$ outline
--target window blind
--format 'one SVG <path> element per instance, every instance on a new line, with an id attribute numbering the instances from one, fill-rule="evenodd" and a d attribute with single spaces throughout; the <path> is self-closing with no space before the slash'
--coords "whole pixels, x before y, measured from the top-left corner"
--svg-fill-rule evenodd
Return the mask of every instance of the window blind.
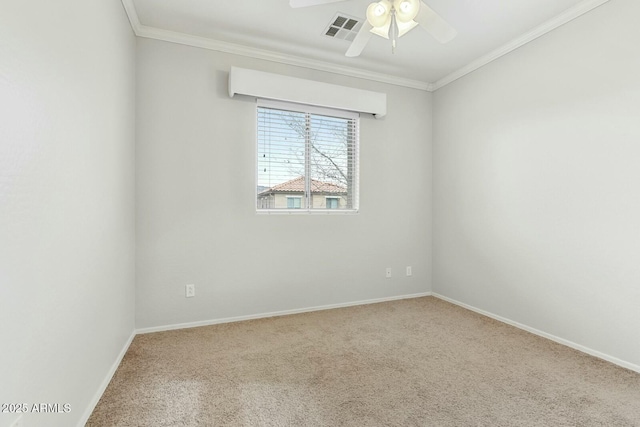
<path id="1" fill-rule="evenodd" d="M 358 210 L 358 160 L 359 118 L 356 113 L 300 105 L 261 101 L 257 107 L 257 211 L 340 212 L 353 212 Z M 299 198 L 300 202 L 294 202 L 295 198 Z"/>

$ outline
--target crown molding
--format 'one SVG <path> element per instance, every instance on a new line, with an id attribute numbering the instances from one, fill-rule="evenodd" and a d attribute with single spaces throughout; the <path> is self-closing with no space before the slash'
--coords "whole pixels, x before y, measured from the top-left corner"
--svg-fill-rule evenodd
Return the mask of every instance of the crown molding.
<path id="1" fill-rule="evenodd" d="M 403 78 L 386 74 L 373 72 L 357 68 L 339 65 L 323 61 L 246 46 L 178 32 L 171 31 L 143 25 L 139 21 L 133 0 L 122 0 L 124 7 L 136 36 L 169 42 L 253 58 L 337 74 L 421 90 L 429 91 L 432 85 L 428 82 Z"/>
<path id="2" fill-rule="evenodd" d="M 431 84 L 431 91 L 435 91 L 472 72 L 490 63 L 532 41 L 575 19 L 588 12 L 606 3 L 611 0 L 585 0 L 557 16 L 537 27 L 531 31 L 517 38 L 497 49 L 473 61 L 467 65 L 457 70 L 443 78 Z"/>
<path id="3" fill-rule="evenodd" d="M 138 15 L 133 2 L 135 0 L 121 0 L 130 23 L 133 30 L 137 37 L 139 27 L 141 26 Z"/>
<path id="4" fill-rule="evenodd" d="M 232 54 L 264 60 L 322 71 L 406 87 L 428 91 L 430 84 L 426 82 L 414 80 L 364 70 L 296 56 L 220 41 L 198 36 L 140 25 L 137 33 L 139 37 L 154 39 Z"/>
<path id="5" fill-rule="evenodd" d="M 343 66 L 328 62 L 241 45 L 143 25 L 140 23 L 133 0 L 121 0 L 127 14 L 133 30 L 136 36 L 153 39 L 253 58 L 322 71 L 400 86 L 432 92 L 439 89 L 460 78 L 465 76 L 565 24 L 606 3 L 611 0 L 585 0 L 525 34 L 517 38 L 497 49 L 475 60 L 435 82 L 429 82 L 403 78 L 386 74 L 373 72 L 353 67 Z"/>

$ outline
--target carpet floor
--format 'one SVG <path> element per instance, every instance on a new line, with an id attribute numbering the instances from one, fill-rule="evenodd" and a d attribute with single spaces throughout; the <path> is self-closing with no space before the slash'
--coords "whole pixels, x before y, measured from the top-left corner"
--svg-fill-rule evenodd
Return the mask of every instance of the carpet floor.
<path id="1" fill-rule="evenodd" d="M 88 426 L 507 426 L 640 426 L 640 374 L 625 369 L 432 297 L 412 299 L 249 321 L 140 335 L 136 337 L 88 422 Z"/>

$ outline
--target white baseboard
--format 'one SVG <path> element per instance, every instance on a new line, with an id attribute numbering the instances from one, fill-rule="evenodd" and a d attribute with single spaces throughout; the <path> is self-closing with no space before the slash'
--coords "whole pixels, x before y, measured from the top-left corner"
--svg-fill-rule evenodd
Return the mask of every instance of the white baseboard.
<path id="1" fill-rule="evenodd" d="M 117 369 L 122 361 L 136 334 L 135 330 L 134 330 L 118 355 L 106 376 L 84 413 L 77 427 L 83 427 L 87 422 L 114 375 Z"/>
<path id="2" fill-rule="evenodd" d="M 399 300 L 431 296 L 431 292 L 420 293 L 405 295 L 380 298 L 327 305 L 296 309 L 242 316 L 216 319 L 152 327 L 137 329 L 135 334 L 142 334 L 172 330 L 189 328 L 242 321 L 289 315 L 310 312 L 370 304 Z"/>
<path id="3" fill-rule="evenodd" d="M 494 314 L 477 308 L 453 299 L 437 293 L 432 293 L 432 296 L 448 302 L 491 318 L 515 327 L 550 340 L 574 349 L 609 362 L 627 369 L 640 373 L 640 366 L 617 358 L 570 341 L 539 330 L 503 317 Z"/>

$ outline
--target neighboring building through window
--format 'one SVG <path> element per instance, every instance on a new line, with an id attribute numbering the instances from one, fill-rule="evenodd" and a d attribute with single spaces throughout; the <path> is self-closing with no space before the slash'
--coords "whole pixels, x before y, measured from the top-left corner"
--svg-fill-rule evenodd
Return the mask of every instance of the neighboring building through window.
<path id="1" fill-rule="evenodd" d="M 297 178 L 278 185 L 258 193 L 258 206 L 264 209 L 298 209 L 302 208 L 303 204 L 302 200 L 305 194 L 305 177 L 301 176 Z M 311 187 L 312 205 L 320 209 L 337 209 L 344 208 L 347 204 L 347 189 L 330 183 L 311 180 Z"/>
<path id="2" fill-rule="evenodd" d="M 282 211 L 293 210 L 310 212 L 323 210 L 340 211 L 358 211 L 358 152 L 359 116 L 355 113 L 260 100 L 257 109 L 257 211 Z"/>

